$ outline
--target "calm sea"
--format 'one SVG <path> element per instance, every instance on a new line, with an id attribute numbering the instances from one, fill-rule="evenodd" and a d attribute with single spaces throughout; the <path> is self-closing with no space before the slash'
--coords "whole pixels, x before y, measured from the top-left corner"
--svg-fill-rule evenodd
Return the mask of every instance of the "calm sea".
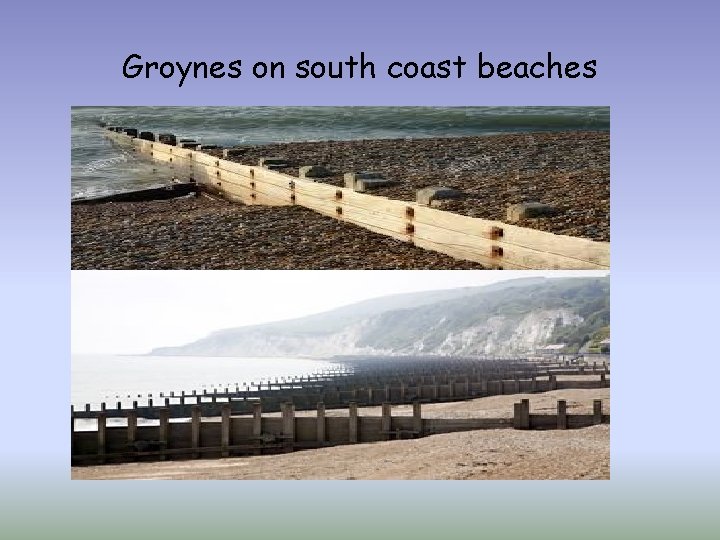
<path id="1" fill-rule="evenodd" d="M 412 138 L 468 136 L 537 131 L 592 130 L 609 130 L 610 112 L 609 107 L 73 107 L 71 114 L 71 133 L 72 197 L 94 196 L 158 185 L 167 182 L 167 175 L 152 164 L 123 152 L 102 136 L 101 122 L 157 132 L 171 132 L 181 137 L 191 137 L 201 142 L 224 145 L 259 144 L 300 141 L 351 140 L 377 138 Z"/>
<path id="2" fill-rule="evenodd" d="M 237 385 L 282 377 L 307 375 L 332 366 L 331 362 L 309 359 L 279 358 L 256 358 L 136 356 L 88 355 L 73 355 L 71 365 L 71 403 L 78 409 L 89 403 L 95 411 L 101 402 L 106 402 L 109 407 L 114 407 L 119 400 L 128 408 L 135 400 L 140 405 L 147 404 L 148 393 L 153 395 L 156 404 L 161 391 L 168 395 L 173 390 L 178 396 L 181 391 L 202 393 L 203 388 L 211 392 L 213 388 L 233 388 Z"/>

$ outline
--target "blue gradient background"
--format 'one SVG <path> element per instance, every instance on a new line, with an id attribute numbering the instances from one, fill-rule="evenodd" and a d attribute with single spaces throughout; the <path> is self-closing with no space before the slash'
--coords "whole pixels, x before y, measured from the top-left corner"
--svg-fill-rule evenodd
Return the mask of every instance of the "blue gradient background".
<path id="1" fill-rule="evenodd" d="M 717 168 L 718 142 L 717 8 L 708 2 L 654 3 L 515 2 L 511 4 L 443 1 L 422 6 L 389 2 L 140 3 L 128 1 L 110 4 L 79 2 L 65 5 L 16 2 L 4 5 L 1 25 L 3 193 L 1 197 L 3 380 L 5 402 L 0 450 L 2 531 L 10 538 L 127 538 L 140 531 L 188 538 L 212 530 L 234 535 L 361 538 L 394 532 L 420 539 L 469 535 L 606 538 L 614 532 L 623 537 L 714 537 L 718 531 L 717 351 Z M 70 482 L 68 463 L 70 225 L 69 218 L 69 106 L 88 105 L 606 105 L 612 106 L 613 402 L 612 481 L 596 482 L 332 483 L 204 483 L 162 484 Z M 475 55 L 480 49 L 497 61 L 542 58 L 549 49 L 561 60 L 597 58 L 599 75 L 593 80 L 479 80 L 468 75 L 460 81 L 332 80 L 191 80 L 181 89 L 164 80 L 124 80 L 121 65 L 131 51 L 153 59 L 185 60 L 280 59 L 293 64 L 300 58 L 340 59 L 364 49 L 379 66 L 396 59 L 419 60 Z"/>

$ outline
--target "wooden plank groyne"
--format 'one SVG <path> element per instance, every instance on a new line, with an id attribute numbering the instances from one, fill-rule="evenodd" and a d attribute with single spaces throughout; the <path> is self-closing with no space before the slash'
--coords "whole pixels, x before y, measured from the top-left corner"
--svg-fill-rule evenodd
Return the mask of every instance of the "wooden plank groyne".
<path id="1" fill-rule="evenodd" d="M 93 405 L 87 403 L 80 411 L 71 406 L 71 414 L 74 419 L 92 419 L 103 415 L 109 418 L 124 418 L 129 410 L 135 411 L 140 418 L 159 419 L 162 410 L 167 410 L 172 418 L 189 418 L 194 406 L 200 407 L 203 416 L 220 416 L 223 405 L 228 403 L 232 414 L 251 414 L 257 403 L 267 412 L 279 412 L 283 403 L 292 403 L 297 410 L 313 410 L 318 402 L 323 402 L 327 408 L 345 408 L 354 402 L 362 406 L 379 405 L 386 402 L 393 404 L 409 404 L 415 401 L 430 402 L 457 401 L 497 395 L 532 393 L 571 388 L 604 388 L 610 385 L 608 363 L 596 363 L 586 366 L 575 366 L 554 362 L 537 363 L 520 360 L 493 361 L 463 358 L 406 357 L 398 359 L 367 359 L 348 364 L 353 368 L 328 370 L 308 376 L 275 379 L 275 381 L 251 382 L 251 386 L 217 387 L 203 390 L 162 392 L 158 396 L 148 395 L 144 401 L 133 400 L 131 408 L 121 401 L 110 407 L 105 403 Z M 558 380 L 559 376 L 583 375 L 582 380 Z"/>
<path id="2" fill-rule="evenodd" d="M 381 403 L 381 416 L 360 416 L 357 402 L 349 403 L 347 417 L 326 417 L 324 402 L 317 402 L 315 416 L 296 416 L 293 403 L 283 403 L 280 417 L 263 416 L 261 403 L 254 403 L 251 417 L 234 417 L 230 403 L 222 404 L 219 417 L 206 418 L 200 406 L 192 406 L 189 422 L 170 422 L 170 410 L 161 408 L 158 425 L 139 425 L 137 411 L 125 411 L 126 426 L 108 426 L 106 413 L 100 414 L 96 431 L 75 431 L 73 418 L 71 422 L 72 465 L 111 463 L 141 460 L 157 460 L 191 458 L 212 458 L 279 453 L 330 446 L 423 437 L 437 434 L 486 429 L 567 429 L 609 423 L 610 417 L 602 412 L 602 400 L 593 400 L 593 414 L 568 414 L 565 400 L 558 401 L 556 414 L 532 414 L 528 398 L 514 404 L 513 418 L 422 418 L 420 401 L 413 402 L 413 416 L 392 416 L 392 404 L 385 402 Z"/>
<path id="3" fill-rule="evenodd" d="M 107 137 L 139 154 L 172 167 L 176 181 L 194 181 L 203 189 L 246 204 L 276 206 L 299 205 L 317 212 L 426 249 L 439 252 L 456 258 L 480 263 L 492 268 L 523 269 L 610 269 L 610 243 L 555 234 L 496 221 L 466 216 L 408 201 L 395 200 L 282 173 L 266 167 L 242 164 L 210 154 L 197 142 L 188 140 L 169 144 L 157 141 L 153 132 L 138 133 L 137 129 L 112 127 L 105 130 Z M 176 141 L 175 136 L 163 140 Z"/>

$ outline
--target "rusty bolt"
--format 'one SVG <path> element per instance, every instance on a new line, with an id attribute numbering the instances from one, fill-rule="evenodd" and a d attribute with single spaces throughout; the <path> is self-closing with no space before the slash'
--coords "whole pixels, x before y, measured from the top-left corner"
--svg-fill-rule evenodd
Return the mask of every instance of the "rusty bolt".
<path id="1" fill-rule="evenodd" d="M 413 234 L 415 230 L 414 225 L 411 223 L 407 223 L 406 226 L 406 233 L 409 234 Z"/>
<path id="2" fill-rule="evenodd" d="M 492 256 L 495 257 L 502 257 L 503 255 L 503 248 L 499 246 L 492 246 Z"/>
<path id="3" fill-rule="evenodd" d="M 493 226 L 491 229 L 491 238 L 495 240 L 504 236 L 504 232 L 502 228 L 501 227 Z"/>

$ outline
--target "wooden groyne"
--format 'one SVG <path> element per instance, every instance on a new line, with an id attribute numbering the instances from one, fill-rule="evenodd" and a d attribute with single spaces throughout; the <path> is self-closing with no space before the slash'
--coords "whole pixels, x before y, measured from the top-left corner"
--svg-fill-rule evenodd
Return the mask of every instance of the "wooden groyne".
<path id="1" fill-rule="evenodd" d="M 173 391 L 156 396 L 148 395 L 143 403 L 135 399 L 128 409 L 121 401 L 110 407 L 105 402 L 95 406 L 87 403 L 81 411 L 71 407 L 72 419 L 111 418 L 125 418 L 129 410 L 146 419 L 158 419 L 165 409 L 171 418 L 189 418 L 194 407 L 199 407 L 203 416 L 219 416 L 226 404 L 234 415 L 251 414 L 258 403 L 265 412 L 280 412 L 284 403 L 290 403 L 298 410 L 313 410 L 320 401 L 328 408 L 346 408 L 353 402 L 365 407 L 385 403 L 408 404 L 418 401 L 427 403 L 465 400 L 496 395 L 542 392 L 552 390 L 574 388 L 609 388 L 609 367 L 607 363 L 579 366 L 556 362 L 498 361 L 461 358 L 407 357 L 398 359 L 369 359 L 359 360 L 343 369 L 328 370 L 308 376 L 253 383 L 249 385 L 188 391 Z M 581 380 L 558 380 L 559 376 L 584 375 Z"/>
<path id="2" fill-rule="evenodd" d="M 465 216 L 412 202 L 390 199 L 314 181 L 310 178 L 299 178 L 271 170 L 274 165 L 269 159 L 256 166 L 242 164 L 214 156 L 202 150 L 215 149 L 191 140 L 177 140 L 174 135 L 166 134 L 157 137 L 151 132 L 138 132 L 135 128 L 106 128 L 105 133 L 111 140 L 155 161 L 167 164 L 177 178 L 194 181 L 203 189 L 217 193 L 228 199 L 245 203 L 274 206 L 299 205 L 336 219 L 348 222 L 387 236 L 460 259 L 474 261 L 493 268 L 524 269 L 610 269 L 610 243 L 565 236 L 490 220 Z"/>
<path id="3" fill-rule="evenodd" d="M 265 417 L 260 403 L 254 403 L 251 417 L 234 417 L 230 403 L 222 404 L 219 417 L 206 418 L 200 406 L 193 405 L 188 422 L 170 422 L 170 410 L 161 408 L 158 426 L 138 425 L 137 411 L 126 411 L 126 426 L 108 426 L 106 413 L 100 414 L 96 431 L 75 432 L 73 419 L 71 423 L 72 464 L 77 465 L 146 460 L 161 460 L 177 458 L 212 458 L 285 452 L 330 446 L 423 437 L 436 434 L 485 429 L 567 429 L 584 427 L 610 422 L 610 416 L 603 414 L 601 399 L 593 402 L 593 414 L 568 414 L 565 400 L 558 401 L 556 414 L 532 414 L 529 399 L 524 399 L 514 405 L 513 418 L 468 418 L 456 419 L 422 418 L 420 401 L 413 402 L 413 416 L 392 416 L 392 403 L 381 403 L 381 416 L 360 416 L 357 402 L 348 403 L 348 417 L 327 417 L 324 402 L 317 402 L 315 417 L 296 417 L 293 403 L 283 403 L 280 417 Z"/>

